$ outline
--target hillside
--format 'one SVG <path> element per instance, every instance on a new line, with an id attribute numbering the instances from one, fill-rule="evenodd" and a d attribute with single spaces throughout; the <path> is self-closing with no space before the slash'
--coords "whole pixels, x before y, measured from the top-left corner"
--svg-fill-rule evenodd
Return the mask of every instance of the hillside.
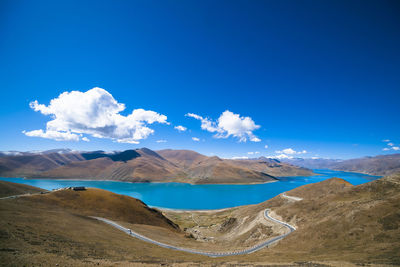
<path id="1" fill-rule="evenodd" d="M 80 179 L 107 180 L 114 180 L 134 182 L 179 182 L 203 184 L 216 183 L 262 183 L 276 180 L 273 176 L 312 175 L 311 171 L 284 163 L 261 161 L 245 161 L 221 159 L 217 157 L 208 157 L 193 151 L 181 150 L 164 150 L 156 152 L 146 148 L 108 153 L 103 151 L 83 152 L 76 152 L 68 150 L 53 151 L 36 153 L 20 153 L 14 152 L 9 155 L 3 153 L 0 159 L 0 176 L 9 177 Z"/>
<path id="2" fill-rule="evenodd" d="M 207 258 L 199 256 L 173 251 L 150 244 L 131 237 L 126 234 L 87 216 L 103 216 L 134 227 L 148 229 L 155 233 L 168 233 L 173 236 L 183 236 L 180 230 L 169 220 L 156 210 L 150 208 L 140 201 L 136 199 L 97 189 L 89 189 L 85 191 L 62 190 L 41 195 L 27 196 L 11 199 L 2 199 L 0 203 L 0 266 L 88 266 L 97 265 L 108 266 L 118 264 L 126 265 L 138 263 L 149 263 L 158 264 L 162 262 L 190 261 L 207 260 Z M 6 186 L 7 182 L 0 183 L 0 191 Z"/>
<path id="3" fill-rule="evenodd" d="M 257 262 L 292 262 L 323 261 L 328 262 L 343 261 L 347 263 L 336 263 L 339 267 L 351 263 L 400 264 L 400 215 L 399 211 L 400 195 L 400 174 L 390 176 L 364 184 L 358 186 L 354 186 L 342 179 L 332 178 L 318 183 L 305 185 L 287 192 L 288 196 L 300 197 L 304 200 L 295 201 L 279 195 L 265 202 L 255 205 L 243 206 L 214 212 L 192 211 L 184 212 L 164 211 L 164 213 L 200 241 L 213 243 L 207 238 L 211 237 L 227 247 L 232 246 L 251 245 L 255 240 L 286 231 L 259 219 L 263 211 L 268 208 L 272 210 L 272 216 L 296 226 L 297 230 L 271 248 L 261 250 L 252 254 L 231 258 L 240 262 L 252 261 Z"/>
<path id="4" fill-rule="evenodd" d="M 297 226 L 298 230 L 293 233 L 283 240 L 275 247 L 269 251 L 260 251 L 253 256 L 265 260 L 272 255 L 286 254 L 285 259 L 290 260 L 315 260 L 319 259 L 330 260 L 340 260 L 355 262 L 367 262 L 400 264 L 400 238 L 400 215 L 399 211 L 400 195 L 400 175 L 397 174 L 354 187 L 340 178 L 330 179 L 319 183 L 306 185 L 287 192 L 289 196 L 303 197 L 302 201 L 292 201 L 279 196 L 253 207 L 244 207 L 244 213 L 251 209 L 261 210 L 270 207 L 277 216 L 290 223 Z"/>
<path id="5" fill-rule="evenodd" d="M 25 194 L 31 194 L 43 192 L 44 192 L 48 191 L 37 187 L 16 183 L 4 181 L 0 181 L 0 198 L 5 197 L 18 195 Z"/>
<path id="6" fill-rule="evenodd" d="M 55 152 L 53 153 L 26 153 L 7 155 L 3 154 L 0 158 L 0 175 L 4 177 L 21 177 L 28 176 L 45 171 L 59 167 L 76 161 L 81 161 L 85 159 L 79 154 L 75 153 L 59 153 Z"/>
<path id="7" fill-rule="evenodd" d="M 286 159 L 285 162 L 298 166 L 315 169 L 331 169 L 340 171 L 357 172 L 373 175 L 384 176 L 389 175 L 400 172 L 400 154 L 390 154 L 388 155 L 381 155 L 373 157 L 367 157 L 354 159 L 344 160 L 315 159 Z"/>
<path id="8" fill-rule="evenodd" d="M 201 261 L 202 265 L 228 264 L 241 264 L 246 266 L 276 264 L 300 266 L 311 261 L 327 266 L 352 266 L 349 264 L 399 264 L 400 234 L 400 175 L 393 175 L 358 186 L 353 186 L 342 179 L 334 178 L 317 183 L 303 186 L 287 192 L 288 196 L 300 197 L 304 200 L 296 201 L 279 196 L 257 205 L 244 206 L 218 211 L 163 211 L 169 219 L 159 212 L 149 208 L 139 200 L 98 189 L 91 189 L 84 191 L 62 190 L 46 194 L 1 200 L 0 213 L 0 260 L 4 263 L 12 262 L 17 265 L 46 263 L 78 266 L 87 264 L 112 265 L 116 264 L 127 265 L 129 261 L 138 264 L 152 263 L 156 265 L 177 262 L 183 267 Z M 271 215 L 296 226 L 297 230 L 275 245 L 248 255 L 234 256 L 227 258 L 209 258 L 162 248 L 131 238 L 123 233 L 86 216 L 100 216 L 112 219 L 147 236 L 162 242 L 200 249 L 218 251 L 252 246 L 262 240 L 284 233 L 286 230 L 280 226 L 265 220 L 262 215 L 266 208 L 271 209 Z M 183 228 L 187 234 L 182 233 Z"/>
<path id="9" fill-rule="evenodd" d="M 162 150 L 157 151 L 161 156 L 179 166 L 192 178 L 213 177 L 234 177 L 239 175 L 239 179 L 244 174 L 249 177 L 254 177 L 255 180 L 260 173 L 276 177 L 287 176 L 306 176 L 313 175 L 312 171 L 304 168 L 296 167 L 292 165 L 273 160 L 266 159 L 252 160 L 236 160 L 222 159 L 216 156 L 210 157 L 205 156 L 193 151 L 185 150 Z"/>
<path id="10" fill-rule="evenodd" d="M 309 176 L 314 174 L 310 169 L 299 167 L 286 163 L 274 160 L 263 158 L 258 159 L 238 160 L 229 160 L 230 163 L 239 166 L 245 166 L 250 169 L 256 171 L 264 172 L 276 177 L 293 176 Z"/>

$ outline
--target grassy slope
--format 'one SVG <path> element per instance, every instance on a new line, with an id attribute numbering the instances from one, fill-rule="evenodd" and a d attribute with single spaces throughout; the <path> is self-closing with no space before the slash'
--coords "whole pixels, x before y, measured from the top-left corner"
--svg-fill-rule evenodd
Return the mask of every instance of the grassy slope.
<path id="1" fill-rule="evenodd" d="M 27 185 L 10 182 L 4 181 L 0 181 L 0 198 L 9 196 L 25 194 L 30 193 L 38 193 L 46 191 L 46 190 L 39 188 Z"/>
<path id="2" fill-rule="evenodd" d="M 287 193 L 293 196 L 302 196 L 304 200 L 295 202 L 284 199 L 278 196 L 255 207 L 262 209 L 269 207 L 286 221 L 296 225 L 299 229 L 291 234 L 272 249 L 258 252 L 252 256 L 260 260 L 279 258 L 289 260 L 339 260 L 357 262 L 371 262 L 400 264 L 400 211 L 400 175 L 396 175 L 357 186 L 352 186 L 341 179 L 333 179 L 322 182 L 301 187 Z M 251 259 L 247 255 L 244 259 Z"/>
<path id="3" fill-rule="evenodd" d="M 123 262 L 147 262 L 152 263 L 182 261 L 194 261 L 206 258 L 161 248 L 133 238 L 99 221 L 69 211 L 64 208 L 41 202 L 33 202 L 26 198 L 21 198 L 10 200 L 2 200 L 0 207 L 0 265 L 5 266 L 43 265 L 47 266 L 59 264 L 61 266 L 83 266 L 92 263 L 98 263 L 108 266 L 112 263 Z"/>
<path id="4" fill-rule="evenodd" d="M 114 220 L 122 221 L 134 224 L 141 224 L 158 226 L 172 230 L 178 231 L 178 227 L 166 218 L 157 210 L 150 208 L 141 201 L 137 199 L 128 196 L 116 194 L 102 189 L 90 188 L 84 191 L 61 190 L 44 195 L 37 195 L 29 198 L 29 202 L 52 206 L 56 206 L 77 214 L 91 216 L 96 216 L 108 218 Z"/>
<path id="5" fill-rule="evenodd" d="M 169 233 L 169 235 L 182 235 L 179 229 L 159 212 L 149 208 L 141 201 L 133 198 L 98 189 L 89 189 L 85 191 L 61 190 L 43 195 L 25 196 L 13 199 L 0 200 L 0 265 L 10 266 L 37 265 L 43 264 L 47 265 L 78 266 L 90 263 L 97 263 L 107 265 L 118 262 L 148 262 L 153 263 L 166 262 L 206 260 L 208 258 L 169 250 L 133 238 L 107 225 L 87 216 L 102 216 L 125 224 L 146 226 L 156 232 L 163 228 L 162 233 Z M 6 182 L 0 184 L 0 188 L 11 186 Z"/>
<path id="6" fill-rule="evenodd" d="M 235 222 L 249 223 L 254 220 L 257 214 L 267 208 L 271 209 L 274 216 L 295 225 L 298 229 L 272 248 L 264 249 L 253 254 L 231 258 L 240 261 L 289 262 L 302 261 L 342 261 L 358 263 L 373 262 L 387 264 L 400 264 L 400 211 L 400 175 L 395 175 L 354 187 L 343 179 L 333 178 L 319 183 L 306 185 L 287 192 L 289 196 L 303 197 L 303 201 L 293 201 L 279 196 L 257 205 L 244 206 L 217 212 L 206 214 L 199 212 L 166 212 L 166 215 L 180 225 L 206 233 L 209 226 L 216 225 L 218 229 L 232 221 L 232 229 L 227 229 L 233 233 L 240 231 L 239 226 Z M 242 241 L 244 243 L 256 234 L 261 235 L 263 230 L 258 223 L 252 227 L 243 237 L 237 236 L 232 242 Z M 190 220 L 194 216 L 200 225 L 205 227 L 200 229 Z M 272 228 L 275 232 L 280 230 Z"/>
<path id="7" fill-rule="evenodd" d="M 279 196 L 257 205 L 239 207 L 234 209 L 195 217 L 197 223 L 212 223 L 213 217 L 217 215 L 216 222 L 229 227 L 229 223 L 224 223 L 234 216 L 239 220 L 253 216 L 266 208 L 271 208 L 275 216 L 296 225 L 299 229 L 274 246 L 252 254 L 219 259 L 212 259 L 160 248 L 135 239 L 83 215 L 101 215 L 121 222 L 129 221 L 133 226 L 138 223 L 148 224 L 147 230 L 162 227 L 172 233 L 180 233 L 168 221 L 150 216 L 142 222 L 126 211 L 127 207 L 116 197 L 109 206 L 110 197 L 100 198 L 91 195 L 103 194 L 103 190 L 86 191 L 87 195 L 83 192 L 66 193 L 62 191 L 43 196 L 25 197 L 0 201 L 0 262 L 15 261 L 17 266 L 27 263 L 53 262 L 77 265 L 87 261 L 105 264 L 130 261 L 147 262 L 202 261 L 220 263 L 226 261 L 255 262 L 341 261 L 361 263 L 371 262 L 387 264 L 400 264 L 400 236 L 400 176 L 396 175 L 354 187 L 341 179 L 333 179 L 309 185 L 287 192 L 288 196 L 300 196 L 305 199 L 297 202 L 288 200 Z M 255 225 L 250 231 L 257 230 L 259 225 Z M 122 208 L 113 209 L 116 204 Z M 94 207 L 87 203 L 97 203 Z M 139 206 L 140 202 L 131 202 Z"/>

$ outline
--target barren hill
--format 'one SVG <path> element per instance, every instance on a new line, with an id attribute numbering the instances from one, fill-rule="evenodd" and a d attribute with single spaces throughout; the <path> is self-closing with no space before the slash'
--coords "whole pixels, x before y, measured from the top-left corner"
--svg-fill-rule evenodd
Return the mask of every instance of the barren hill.
<path id="1" fill-rule="evenodd" d="M 179 261 L 183 265 L 200 261 L 205 265 L 214 265 L 230 262 L 247 266 L 264 264 L 303 265 L 298 262 L 317 262 L 325 266 L 353 266 L 350 264 L 399 264 L 400 237 L 400 175 L 393 175 L 358 186 L 353 186 L 342 179 L 334 178 L 317 183 L 303 186 L 287 192 L 287 196 L 302 197 L 299 201 L 286 198 L 281 195 L 260 204 L 233 208 L 219 211 L 164 211 L 173 222 L 165 218 L 160 212 L 150 209 L 140 201 L 102 190 L 92 189 L 77 192 L 70 190 L 63 190 L 47 194 L 13 199 L 1 200 L 0 219 L 0 258 L 1 262 L 11 262 L 16 265 L 46 263 L 78 266 L 88 264 L 112 265 L 118 263 L 125 266 L 132 261 L 136 264 L 152 263 L 157 265 Z M 162 242 L 182 242 L 181 246 L 191 245 L 203 250 L 220 247 L 225 250 L 254 245 L 261 240 L 281 234 L 286 230 L 265 220 L 262 215 L 266 208 L 270 209 L 271 216 L 295 225 L 297 229 L 274 246 L 246 255 L 214 259 L 161 248 L 130 237 L 125 234 L 87 216 L 101 216 L 112 219 L 124 225 Z M 179 224 L 180 228 L 194 235 L 185 237 L 174 223 Z"/>
<path id="2" fill-rule="evenodd" d="M 383 176 L 392 174 L 400 172 L 400 154 L 390 154 L 388 155 L 380 155 L 372 157 L 367 157 L 345 160 L 316 159 L 304 159 L 300 158 L 290 159 L 285 159 L 284 161 L 291 164 L 307 168 L 318 169 L 330 169 L 342 171 L 355 172 L 365 173 L 366 174 Z"/>
<path id="3" fill-rule="evenodd" d="M 400 238 L 400 215 L 399 211 L 400 195 L 400 175 L 396 174 L 357 186 L 353 186 L 341 179 L 336 178 L 313 184 L 306 185 L 285 193 L 290 196 L 303 197 L 302 201 L 293 201 L 279 196 L 253 207 L 244 207 L 242 212 L 246 213 L 253 209 L 260 210 L 267 208 L 271 208 L 279 218 L 297 226 L 297 230 L 283 240 L 269 252 L 265 251 L 259 252 L 254 255 L 260 259 L 267 259 L 270 254 L 278 255 L 284 253 L 286 259 L 316 259 L 333 260 L 338 259 L 355 262 L 395 263 L 400 264 Z"/>
<path id="4" fill-rule="evenodd" d="M 400 195 L 400 173 L 357 186 L 352 185 L 343 179 L 333 178 L 317 183 L 305 185 L 287 192 L 286 195 L 303 199 L 297 200 L 279 195 L 265 202 L 255 205 L 243 206 L 214 212 L 194 211 L 182 212 L 164 211 L 167 216 L 180 225 L 185 227 L 187 232 L 192 233 L 198 240 L 211 243 L 215 240 L 227 247 L 236 246 L 251 245 L 258 238 L 265 238 L 284 230 L 268 224 L 260 216 L 267 208 L 271 210 L 272 216 L 296 226 L 297 230 L 292 233 L 273 247 L 261 250 L 249 255 L 231 258 L 233 260 L 245 262 L 250 261 L 261 262 L 326 261 L 330 262 L 341 261 L 356 263 L 400 264 L 400 215 L 399 211 Z M 342 262 L 337 266 L 343 266 Z"/>
<path id="5" fill-rule="evenodd" d="M 5 197 L 18 195 L 25 194 L 32 194 L 36 193 L 45 192 L 48 191 L 37 187 L 36 187 L 28 185 L 10 182 L 4 181 L 0 181 L 0 198 Z"/>
<path id="6" fill-rule="evenodd" d="M 262 183 L 276 180 L 273 176 L 313 175 L 311 171 L 284 163 L 261 161 L 246 161 L 228 160 L 215 157 L 208 157 L 193 151 L 183 150 L 169 150 L 155 151 L 145 148 L 118 152 L 107 153 L 103 151 L 83 152 L 76 152 L 65 150 L 35 153 L 15 153 L 11 155 L 2 154 L 0 158 L 0 176 L 13 177 L 80 179 L 107 180 L 114 180 L 134 182 L 179 182 L 204 184 L 209 183 Z"/>

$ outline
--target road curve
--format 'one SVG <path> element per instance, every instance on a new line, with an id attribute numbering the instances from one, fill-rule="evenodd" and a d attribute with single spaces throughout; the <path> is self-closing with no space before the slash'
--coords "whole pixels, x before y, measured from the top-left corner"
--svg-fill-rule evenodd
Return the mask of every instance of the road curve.
<path id="1" fill-rule="evenodd" d="M 281 224 L 288 228 L 289 232 L 285 234 L 275 237 L 259 244 L 250 248 L 238 251 L 224 252 L 207 252 L 195 250 L 187 248 L 183 248 L 174 246 L 159 242 L 139 234 L 131 230 L 120 225 L 115 222 L 104 218 L 98 217 L 91 217 L 103 222 L 112 226 L 124 232 L 129 235 L 137 238 L 143 241 L 151 243 L 165 248 L 196 254 L 212 257 L 219 257 L 228 256 L 249 254 L 255 252 L 276 242 L 282 239 L 288 235 L 297 229 L 291 225 L 274 218 L 270 217 L 268 213 L 270 209 L 266 209 L 264 212 L 265 219 Z"/>
<path id="2" fill-rule="evenodd" d="M 288 199 L 296 201 L 300 201 L 304 199 L 303 198 L 291 196 L 286 195 L 286 192 L 283 192 L 281 196 Z"/>

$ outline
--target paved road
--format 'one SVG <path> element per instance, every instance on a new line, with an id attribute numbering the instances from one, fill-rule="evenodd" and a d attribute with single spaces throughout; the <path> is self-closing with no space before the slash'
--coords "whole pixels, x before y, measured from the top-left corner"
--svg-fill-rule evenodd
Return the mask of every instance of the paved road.
<path id="1" fill-rule="evenodd" d="M 162 247 L 179 251 L 182 251 L 190 253 L 203 255 L 211 257 L 217 257 L 238 255 L 249 254 L 259 250 L 272 244 L 282 239 L 297 229 L 295 227 L 288 224 L 277 219 L 273 218 L 269 216 L 269 209 L 266 209 L 264 213 L 265 219 L 281 224 L 288 228 L 289 232 L 285 234 L 275 237 L 250 248 L 238 251 L 224 252 L 207 252 L 184 248 L 174 246 L 159 242 L 146 237 L 120 225 L 113 221 L 104 218 L 98 217 L 91 217 L 104 222 L 126 233 L 127 234 L 137 238 L 146 242 L 152 243 Z"/>
<path id="2" fill-rule="evenodd" d="M 304 199 L 303 198 L 291 196 L 286 195 L 286 192 L 284 192 L 283 194 L 282 192 L 282 197 L 296 201 L 300 201 Z"/>

